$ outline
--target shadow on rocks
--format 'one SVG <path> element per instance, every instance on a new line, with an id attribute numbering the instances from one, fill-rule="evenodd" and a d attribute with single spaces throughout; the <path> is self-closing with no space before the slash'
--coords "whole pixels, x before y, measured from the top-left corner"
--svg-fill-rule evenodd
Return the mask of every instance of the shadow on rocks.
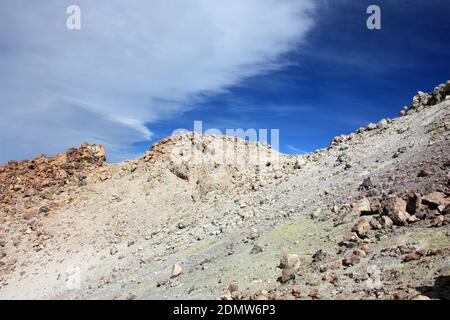
<path id="1" fill-rule="evenodd" d="M 433 286 L 428 286 L 418 287 L 417 290 L 432 299 L 449 300 L 450 300 L 450 276 L 440 276 L 435 279 L 435 282 Z"/>

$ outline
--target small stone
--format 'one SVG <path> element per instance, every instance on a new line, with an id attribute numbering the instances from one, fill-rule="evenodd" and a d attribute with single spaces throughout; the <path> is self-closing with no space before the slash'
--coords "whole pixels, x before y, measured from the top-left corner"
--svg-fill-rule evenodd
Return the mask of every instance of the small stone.
<path id="1" fill-rule="evenodd" d="M 387 119 L 382 119 L 382 120 L 378 122 L 377 127 L 379 129 L 386 129 L 388 127 L 389 123 Z"/>
<path id="2" fill-rule="evenodd" d="M 426 212 L 424 211 L 418 211 L 413 215 L 415 216 L 419 219 L 424 219 L 426 216 Z"/>
<path id="3" fill-rule="evenodd" d="M 180 276 L 183 272 L 183 271 L 182 267 L 177 264 L 175 264 L 172 266 L 171 277 L 174 278 Z"/>
<path id="4" fill-rule="evenodd" d="M 379 230 L 383 228 L 382 224 L 376 219 L 371 219 L 370 222 L 370 226 L 375 230 Z"/>
<path id="5" fill-rule="evenodd" d="M 45 215 L 49 213 L 50 212 L 50 208 L 46 206 L 42 206 L 41 208 L 40 206 L 39 213 L 41 213 Z"/>
<path id="6" fill-rule="evenodd" d="M 405 298 L 404 294 L 400 292 L 395 292 L 393 296 L 394 300 L 405 300 Z"/>
<path id="7" fill-rule="evenodd" d="M 291 291 L 291 294 L 296 298 L 301 298 L 301 290 L 299 286 L 294 286 Z"/>
<path id="8" fill-rule="evenodd" d="M 360 186 L 361 189 L 367 189 L 365 190 L 372 188 L 374 186 L 373 179 L 370 177 L 368 177 L 364 179 Z"/>
<path id="9" fill-rule="evenodd" d="M 445 220 L 444 216 L 440 215 L 436 217 L 435 218 L 433 222 L 433 226 L 435 227 L 439 227 L 443 225 Z"/>
<path id="10" fill-rule="evenodd" d="M 255 300 L 260 301 L 265 301 L 269 300 L 269 296 L 268 298 L 267 294 L 263 294 L 262 293 L 255 295 Z"/>
<path id="11" fill-rule="evenodd" d="M 285 268 L 282 270 L 281 281 L 282 283 L 286 283 L 291 280 L 295 279 L 296 271 L 298 271 L 294 268 L 288 267 L 290 268 Z"/>
<path id="12" fill-rule="evenodd" d="M 364 250 L 360 249 L 356 249 L 353 251 L 353 255 L 360 257 L 366 257 L 367 255 L 367 254 Z"/>
<path id="13" fill-rule="evenodd" d="M 311 213 L 311 218 L 314 219 L 316 219 L 320 217 L 322 210 L 319 208 L 315 210 Z"/>
<path id="14" fill-rule="evenodd" d="M 422 168 L 418 174 L 418 177 L 427 177 L 433 174 L 433 168 L 430 166 L 426 166 Z"/>
<path id="15" fill-rule="evenodd" d="M 286 269 L 287 268 L 292 268 L 297 269 L 301 264 L 300 260 L 298 255 L 294 254 L 285 254 L 280 260 L 280 268 Z"/>
<path id="16" fill-rule="evenodd" d="M 321 249 L 319 250 L 315 253 L 314 254 L 312 257 L 314 263 L 322 261 L 327 257 L 327 253 L 325 252 Z"/>
<path id="17" fill-rule="evenodd" d="M 414 297 L 410 300 L 432 300 L 428 297 L 423 295 L 418 295 Z"/>
<path id="18" fill-rule="evenodd" d="M 347 266 L 351 266 L 355 265 L 360 262 L 361 257 L 357 255 L 352 252 L 351 252 L 347 254 L 342 261 L 342 265 Z"/>
<path id="19" fill-rule="evenodd" d="M 369 222 L 365 219 L 360 219 L 357 224 L 353 227 L 352 231 L 357 233 L 357 234 L 360 238 L 364 238 L 367 237 L 368 232 L 371 230 L 371 226 Z"/>
<path id="20" fill-rule="evenodd" d="M 345 234 L 344 233 L 343 240 L 345 242 L 356 242 L 358 241 L 358 237 L 356 233 L 354 232 L 350 232 Z"/>
<path id="21" fill-rule="evenodd" d="M 256 229 L 254 229 L 248 234 L 247 239 L 254 240 L 258 239 L 260 236 L 260 234 L 258 230 Z"/>
<path id="22" fill-rule="evenodd" d="M 110 255 L 115 255 L 118 251 L 118 249 L 114 246 L 110 248 Z"/>
<path id="23" fill-rule="evenodd" d="M 100 173 L 99 178 L 100 181 L 105 181 L 111 178 L 112 176 L 110 172 L 105 171 L 105 172 Z"/>
<path id="24" fill-rule="evenodd" d="M 405 262 L 415 261 L 420 259 L 423 257 L 416 252 L 413 252 L 409 254 L 402 258 L 404 259 L 401 259 Z"/>
<path id="25" fill-rule="evenodd" d="M 239 287 L 237 282 L 235 281 L 234 281 L 230 283 L 228 287 L 228 291 L 231 293 L 238 291 L 238 289 Z"/>
<path id="26" fill-rule="evenodd" d="M 279 170 L 277 170 L 275 174 L 275 179 L 280 179 L 284 177 L 284 175 L 283 171 Z"/>
<path id="27" fill-rule="evenodd" d="M 332 273 L 326 273 L 322 278 L 323 281 L 332 282 L 334 282 L 336 279 L 336 275 Z"/>
<path id="28" fill-rule="evenodd" d="M 263 248 L 260 246 L 256 244 L 255 244 L 252 249 L 250 253 L 253 254 L 257 254 L 263 252 Z"/>
<path id="29" fill-rule="evenodd" d="M 137 295 L 133 293 L 129 293 L 127 296 L 127 300 L 135 300 L 137 297 Z"/>
<path id="30" fill-rule="evenodd" d="M 309 294 L 309 298 L 310 297 L 314 300 L 319 299 L 319 290 L 316 288 L 315 288 L 311 290 Z"/>
<path id="31" fill-rule="evenodd" d="M 379 200 L 375 199 L 370 202 L 370 209 L 372 214 L 376 214 L 380 212 L 381 210 L 381 202 Z"/>
<path id="32" fill-rule="evenodd" d="M 367 243 L 365 243 L 361 245 L 361 250 L 365 252 L 366 256 L 367 255 L 371 252 L 370 245 Z"/>
<path id="33" fill-rule="evenodd" d="M 31 208 L 27 209 L 23 217 L 25 220 L 29 220 L 37 216 L 39 212 L 37 208 Z"/>

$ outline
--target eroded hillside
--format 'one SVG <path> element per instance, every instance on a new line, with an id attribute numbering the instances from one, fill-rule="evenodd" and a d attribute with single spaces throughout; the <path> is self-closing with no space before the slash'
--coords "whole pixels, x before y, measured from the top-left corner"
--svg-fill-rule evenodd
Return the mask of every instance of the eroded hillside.
<path id="1" fill-rule="evenodd" d="M 264 143 L 255 144 L 230 137 L 206 136 L 190 133 L 167 138 L 155 144 L 142 158 L 114 165 L 105 162 L 105 150 L 100 146 L 84 145 L 53 158 L 41 157 L 31 161 L 13 161 L 0 168 L 0 298 L 115 299 L 188 299 L 192 298 L 213 299 L 402 299 L 449 298 L 450 254 L 450 175 L 450 81 L 428 94 L 420 92 L 397 119 L 384 119 L 352 134 L 335 137 L 328 148 L 304 156 L 290 156 L 279 154 Z"/>

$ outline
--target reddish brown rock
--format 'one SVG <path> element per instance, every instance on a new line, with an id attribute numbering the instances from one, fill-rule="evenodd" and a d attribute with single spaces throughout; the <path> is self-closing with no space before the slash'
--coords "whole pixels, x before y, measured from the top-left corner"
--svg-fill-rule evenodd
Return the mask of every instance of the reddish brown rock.
<path id="1" fill-rule="evenodd" d="M 400 292 L 395 292 L 393 296 L 394 300 L 405 300 L 405 296 L 404 294 Z"/>
<path id="2" fill-rule="evenodd" d="M 39 199 L 31 199 L 31 197 L 35 196 L 41 199 L 46 199 L 52 194 L 64 191 L 64 186 L 70 184 L 77 185 L 80 181 L 80 177 L 84 177 L 94 169 L 103 165 L 105 161 L 105 150 L 102 146 L 83 144 L 79 149 L 74 148 L 70 149 L 64 154 L 59 154 L 54 157 L 50 157 L 40 156 L 33 160 L 15 161 L 9 161 L 7 165 L 0 166 L 0 200 L 0 205 L 5 206 L 5 211 L 12 212 L 13 206 L 24 198 L 28 198 L 32 205 L 37 205 Z"/>
<path id="3" fill-rule="evenodd" d="M 310 297 L 314 300 L 319 299 L 319 290 L 316 288 L 315 288 L 311 290 L 309 294 L 309 298 Z"/>
<path id="4" fill-rule="evenodd" d="M 409 254 L 405 256 L 404 256 L 402 260 L 405 262 L 415 261 L 420 259 L 422 258 L 422 254 L 421 256 L 418 252 L 413 252 Z"/>
<path id="5" fill-rule="evenodd" d="M 406 221 L 407 223 L 408 216 L 406 212 L 406 202 L 402 199 L 398 197 L 394 197 L 387 199 L 383 207 L 383 215 L 387 216 L 392 220 L 395 225 L 404 225 Z"/>
<path id="6" fill-rule="evenodd" d="M 239 286 L 237 282 L 235 281 L 234 281 L 230 283 L 228 287 L 228 291 L 231 293 L 238 291 Z"/>
<path id="7" fill-rule="evenodd" d="M 407 206 L 406 209 L 408 213 L 413 214 L 414 214 L 420 210 L 420 206 L 422 201 L 422 198 L 420 194 L 419 193 L 411 192 L 408 196 Z"/>
<path id="8" fill-rule="evenodd" d="M 291 291 L 291 294 L 296 298 L 301 298 L 301 290 L 299 286 L 294 286 Z"/>
<path id="9" fill-rule="evenodd" d="M 356 242 L 358 241 L 358 237 L 356 232 L 351 232 L 344 234 L 343 238 L 343 242 Z"/>
<path id="10" fill-rule="evenodd" d="M 371 201 L 370 206 L 372 213 L 380 213 L 381 209 L 381 202 L 379 200 L 375 199 Z"/>
<path id="11" fill-rule="evenodd" d="M 347 266 L 351 266 L 355 265 L 359 263 L 361 259 L 361 257 L 357 255 L 352 252 L 351 252 L 347 254 L 342 261 L 342 265 Z"/>
<path id="12" fill-rule="evenodd" d="M 443 225 L 444 225 L 445 220 L 444 216 L 440 215 L 436 217 L 435 217 L 433 222 L 433 226 L 435 227 L 439 227 Z"/>
<path id="13" fill-rule="evenodd" d="M 433 192 L 433 193 L 426 195 L 422 197 L 422 203 L 426 205 L 431 209 L 436 209 L 441 205 L 445 206 L 450 205 L 450 200 L 444 193 L 440 192 Z"/>
<path id="14" fill-rule="evenodd" d="M 29 220 L 37 216 L 39 212 L 38 209 L 33 207 L 34 208 L 31 208 L 27 209 L 23 217 L 24 217 L 25 220 Z"/>
<path id="15" fill-rule="evenodd" d="M 352 231 L 357 233 L 356 234 L 361 238 L 363 238 L 367 237 L 368 232 L 371 230 L 371 225 L 369 221 L 365 219 L 360 219 L 357 224 L 353 227 Z"/>
<path id="16" fill-rule="evenodd" d="M 337 278 L 335 274 L 331 273 L 329 273 L 329 272 L 325 274 L 322 278 L 323 281 L 332 282 L 334 282 L 336 279 Z"/>
<path id="17" fill-rule="evenodd" d="M 370 226 L 371 224 L 372 229 L 377 230 L 379 230 L 383 228 L 383 227 L 379 220 L 375 219 L 371 219 L 370 222 Z"/>
<path id="18" fill-rule="evenodd" d="M 367 198 L 364 198 L 352 204 L 352 208 L 357 212 L 362 215 L 366 214 L 370 214 L 372 213 L 371 209 L 370 202 Z"/>

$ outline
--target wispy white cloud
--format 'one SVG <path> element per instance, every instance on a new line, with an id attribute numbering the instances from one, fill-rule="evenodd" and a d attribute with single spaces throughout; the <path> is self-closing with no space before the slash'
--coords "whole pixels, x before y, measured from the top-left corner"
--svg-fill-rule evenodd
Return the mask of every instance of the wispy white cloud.
<path id="1" fill-rule="evenodd" d="M 305 154 L 309 152 L 307 151 L 302 149 L 294 146 L 292 145 L 286 145 L 287 149 L 294 153 L 299 154 Z"/>
<path id="2" fill-rule="evenodd" d="M 110 159 L 119 160 L 129 156 L 128 147 L 133 142 L 151 139 L 151 123 L 162 118 L 178 115 L 195 104 L 199 99 L 221 92 L 247 78 L 279 68 L 283 64 L 280 56 L 298 46 L 312 25 L 311 11 L 315 8 L 312 0 L 238 0 L 218 1 L 206 0 L 98 1 L 80 0 L 76 2 L 82 9 L 82 30 L 70 31 L 65 28 L 66 9 L 73 1 L 50 1 L 7 0 L 3 2 L 0 16 L 0 162 L 15 158 L 33 157 L 40 153 L 52 154 L 85 141 L 105 144 L 111 153 Z"/>

